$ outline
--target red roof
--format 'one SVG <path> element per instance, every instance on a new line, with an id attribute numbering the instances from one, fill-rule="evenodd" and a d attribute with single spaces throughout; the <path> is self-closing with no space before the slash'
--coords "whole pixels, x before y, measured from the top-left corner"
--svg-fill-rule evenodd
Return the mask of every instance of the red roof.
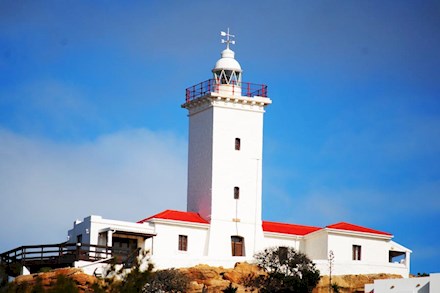
<path id="1" fill-rule="evenodd" d="M 189 222 L 208 224 L 209 222 L 202 218 L 198 213 L 192 212 L 185 212 L 173 210 L 165 210 L 165 211 L 139 221 L 137 222 L 140 223 L 146 222 L 153 219 L 164 219 L 180 221 Z"/>
<path id="2" fill-rule="evenodd" d="M 323 229 L 319 227 L 300 225 L 267 221 L 262 221 L 263 231 L 270 232 L 302 236 Z M 193 212 L 187 212 L 172 210 L 166 210 L 162 212 L 139 221 L 138 223 L 148 222 L 149 220 L 156 219 L 163 219 L 197 223 L 210 224 L 197 213 Z M 328 228 L 342 230 L 351 231 L 368 233 L 391 236 L 392 234 L 356 225 L 344 222 L 339 222 L 325 227 Z"/>
<path id="3" fill-rule="evenodd" d="M 272 232 L 286 234 L 298 235 L 302 236 L 321 229 L 320 227 L 307 226 L 283 223 L 275 222 L 263 221 L 263 231 L 268 232 Z"/>
<path id="4" fill-rule="evenodd" d="M 333 224 L 325 227 L 328 228 L 342 230 L 352 231 L 370 233 L 375 234 L 379 234 L 383 235 L 392 236 L 393 235 L 389 233 L 376 230 L 360 226 L 344 222 L 340 222 L 335 224 Z"/>

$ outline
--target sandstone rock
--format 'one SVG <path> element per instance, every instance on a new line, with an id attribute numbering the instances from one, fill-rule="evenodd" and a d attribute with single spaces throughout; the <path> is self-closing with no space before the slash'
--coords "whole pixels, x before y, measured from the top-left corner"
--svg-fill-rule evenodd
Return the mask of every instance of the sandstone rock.
<path id="1" fill-rule="evenodd" d="M 187 274 L 191 281 L 188 289 L 186 293 L 214 293 L 221 292 L 232 283 L 232 286 L 238 289 L 237 293 L 252 292 L 250 288 L 244 287 L 242 283 L 244 278 L 248 277 L 249 275 L 253 277 L 265 274 L 258 266 L 246 263 L 237 263 L 233 269 L 226 269 L 222 267 L 211 267 L 207 265 L 199 265 L 194 267 L 181 269 L 179 270 Z M 73 280 L 81 293 L 86 292 L 93 292 L 92 287 L 94 283 L 103 281 L 93 276 L 85 274 L 79 269 L 72 268 L 56 269 L 49 272 L 17 277 L 14 282 L 17 284 L 28 284 L 33 287 L 40 279 L 43 288 L 47 290 L 56 284 L 58 275 L 63 275 Z M 376 274 L 372 275 L 356 275 L 332 276 L 332 283 L 339 284 L 341 293 L 364 292 L 364 285 L 367 283 L 373 283 L 375 279 L 398 278 L 402 277 L 398 275 Z M 312 293 L 329 293 L 329 276 L 323 276 L 318 285 Z"/>
<path id="2" fill-rule="evenodd" d="M 28 283 L 29 287 L 33 287 L 38 283 L 36 282 L 41 282 L 41 284 L 45 290 L 49 289 L 55 285 L 57 281 L 58 276 L 62 275 L 73 280 L 78 288 L 80 292 L 91 292 L 91 287 L 94 283 L 99 282 L 97 278 L 93 276 L 85 274 L 79 269 L 71 268 L 63 268 L 61 269 L 56 269 L 52 271 L 23 276 L 19 276 L 13 281 L 17 284 L 21 284 Z"/>
<path id="3" fill-rule="evenodd" d="M 374 283 L 374 280 L 378 279 L 401 278 L 403 278 L 399 275 L 385 274 L 368 274 L 366 275 L 350 275 L 336 276 L 332 276 L 332 284 L 337 284 L 340 288 L 340 293 L 364 292 L 364 284 Z M 317 286 L 313 291 L 313 293 L 329 293 L 329 276 L 323 276 Z"/>

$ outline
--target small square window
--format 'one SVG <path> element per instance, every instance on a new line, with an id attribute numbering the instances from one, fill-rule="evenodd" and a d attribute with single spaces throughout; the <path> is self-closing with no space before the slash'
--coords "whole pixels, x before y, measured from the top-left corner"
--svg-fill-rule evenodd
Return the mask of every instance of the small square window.
<path id="1" fill-rule="evenodd" d="M 359 245 L 353 245 L 352 252 L 353 261 L 354 260 L 361 260 L 361 246 Z"/>
<path id="2" fill-rule="evenodd" d="M 187 251 L 187 247 L 188 237 L 187 235 L 179 235 L 178 250 L 181 251 Z"/>
<path id="3" fill-rule="evenodd" d="M 240 150 L 241 146 L 241 142 L 240 138 L 235 138 L 235 150 Z"/>
<path id="4" fill-rule="evenodd" d="M 234 187 L 234 199 L 239 199 L 240 189 L 239 187 Z"/>

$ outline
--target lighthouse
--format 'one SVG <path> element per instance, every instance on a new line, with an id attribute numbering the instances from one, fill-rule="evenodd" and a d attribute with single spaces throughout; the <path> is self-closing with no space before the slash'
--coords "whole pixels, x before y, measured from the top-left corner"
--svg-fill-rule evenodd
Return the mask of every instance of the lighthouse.
<path id="1" fill-rule="evenodd" d="M 251 256 L 259 249 L 263 241 L 262 218 L 262 162 L 263 140 L 263 118 L 266 106 L 270 105 L 271 101 L 267 95 L 267 86 L 242 81 L 242 68 L 230 47 L 235 44 L 234 35 L 228 32 L 221 32 L 226 47 L 212 70 L 212 78 L 197 84 L 186 89 L 186 99 L 182 107 L 188 110 L 189 126 L 187 212 L 197 212 L 210 223 L 206 253 L 210 257 L 243 256 Z"/>
<path id="2" fill-rule="evenodd" d="M 68 245 L 74 248 L 76 255 L 80 246 L 90 250 L 80 254 L 88 259 L 78 259 L 72 266 L 81 266 L 91 273 L 96 273 L 95 265 L 104 266 L 110 254 L 126 250 L 126 256 L 134 256 L 133 252 L 141 249 L 149 254 L 148 263 L 152 262 L 157 269 L 189 267 L 201 264 L 231 268 L 238 262 L 252 262 L 255 253 L 269 247 L 292 248 L 307 255 L 316 265 L 323 275 L 329 274 L 328 259 L 330 251 L 335 254 L 333 272 L 339 275 L 350 274 L 376 274 L 380 273 L 399 274 L 404 277 L 409 277 L 411 250 L 393 241 L 393 234 L 345 222 L 320 227 L 262 220 L 262 185 L 263 119 L 266 107 L 271 104 L 266 85 L 244 82 L 241 66 L 230 47 L 235 43 L 229 31 L 221 33 L 226 47 L 221 53 L 221 57 L 214 65 L 211 78 L 186 89 L 185 100 L 182 106 L 188 111 L 189 129 L 187 211 L 168 209 L 134 223 L 107 219 L 94 215 L 74 222 L 73 228 L 68 231 Z M 21 247 L 3 254 L 3 258 L 14 259 L 18 250 L 25 249 Z M 104 244 L 107 250 L 102 254 L 105 259 L 97 261 L 97 248 L 102 249 Z M 62 243 L 59 247 L 65 248 L 66 243 Z"/>

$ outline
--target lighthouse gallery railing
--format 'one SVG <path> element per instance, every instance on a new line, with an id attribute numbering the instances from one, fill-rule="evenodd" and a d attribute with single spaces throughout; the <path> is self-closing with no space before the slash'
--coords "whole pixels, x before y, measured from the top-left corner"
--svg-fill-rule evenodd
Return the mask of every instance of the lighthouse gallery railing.
<path id="1" fill-rule="evenodd" d="M 212 92 L 219 92 L 220 86 L 224 86 L 224 84 L 220 84 L 214 79 L 210 79 L 200 83 L 187 88 L 186 91 L 186 102 L 189 102 L 205 95 Z M 238 84 L 231 84 L 227 85 L 232 87 L 231 92 L 234 92 L 234 89 L 240 90 L 242 96 L 251 97 L 258 96 L 263 97 L 267 97 L 267 85 L 261 84 L 255 84 L 247 82 L 241 82 Z"/>

